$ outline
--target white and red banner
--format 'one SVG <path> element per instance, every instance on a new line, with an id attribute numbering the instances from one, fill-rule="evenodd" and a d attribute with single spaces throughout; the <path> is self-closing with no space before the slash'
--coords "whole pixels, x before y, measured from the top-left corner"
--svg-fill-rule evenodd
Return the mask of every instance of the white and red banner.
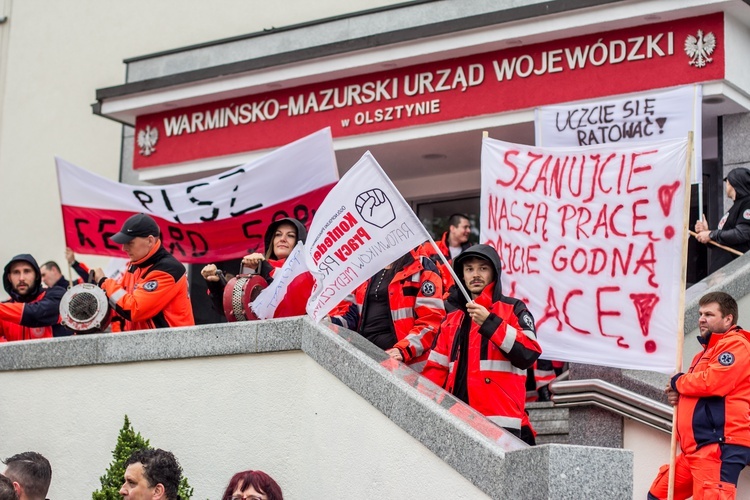
<path id="1" fill-rule="evenodd" d="M 334 137 L 347 137 L 534 108 L 541 106 L 720 80 L 725 77 L 725 58 L 724 13 L 718 12 L 685 19 L 676 19 L 532 44 L 526 44 L 404 67 L 400 60 L 393 69 L 298 86 L 291 84 L 280 89 L 138 116 L 135 122 L 134 169 L 178 164 L 208 157 L 219 157 L 278 146 L 290 142 L 292 134 L 308 133 L 330 125 Z"/>
<path id="2" fill-rule="evenodd" d="M 481 241 L 497 248 L 503 262 L 502 286 L 505 294 L 526 301 L 535 319 L 544 358 L 622 368 L 671 372 L 675 364 L 681 278 L 686 159 L 687 139 L 628 146 L 609 145 L 575 148 L 540 148 L 484 138 L 482 150 Z"/>
<path id="3" fill-rule="evenodd" d="M 427 231 L 369 151 L 339 180 L 320 206 L 310 227 L 305 245 L 307 266 L 316 280 L 306 311 L 315 321 L 319 321 L 358 286 L 379 271 L 430 238 Z"/>
<path id="4" fill-rule="evenodd" d="M 121 247 L 108 240 L 131 215 L 142 212 L 151 215 L 161 227 L 163 245 L 183 263 L 200 263 L 237 258 L 256 251 L 262 251 L 264 230 L 269 223 L 282 217 L 294 217 L 307 224 L 328 192 L 337 181 L 338 174 L 330 129 L 325 129 L 287 145 L 249 163 L 220 174 L 182 183 L 157 186 L 134 186 L 110 181 L 56 157 L 56 162 L 67 245 L 77 253 L 122 256 Z"/>
<path id="5" fill-rule="evenodd" d="M 274 273 L 273 280 L 270 285 L 263 290 L 250 305 L 254 313 L 261 319 L 269 319 L 274 317 L 274 313 L 285 296 L 290 285 L 295 278 L 308 271 L 304 257 L 305 251 L 303 241 L 298 241 L 290 254 L 286 259 L 282 267 Z"/>
<path id="6" fill-rule="evenodd" d="M 560 147 L 589 146 L 601 144 L 621 145 L 686 138 L 689 132 L 695 132 L 692 183 L 699 183 L 702 179 L 701 123 L 702 119 L 702 88 L 699 84 L 667 90 L 613 97 L 561 105 L 544 106 L 535 110 L 536 147 Z"/>

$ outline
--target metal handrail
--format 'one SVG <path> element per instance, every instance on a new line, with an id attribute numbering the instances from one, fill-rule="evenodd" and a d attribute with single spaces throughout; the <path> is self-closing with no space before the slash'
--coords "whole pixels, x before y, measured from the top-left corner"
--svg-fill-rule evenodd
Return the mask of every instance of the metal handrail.
<path id="1" fill-rule="evenodd" d="M 549 387 L 552 394 L 552 401 L 556 407 L 567 407 L 593 405 L 632 419 L 667 433 L 671 433 L 672 425 L 673 408 L 666 404 L 658 402 L 629 390 L 599 379 L 567 380 L 567 373 L 551 382 Z"/>

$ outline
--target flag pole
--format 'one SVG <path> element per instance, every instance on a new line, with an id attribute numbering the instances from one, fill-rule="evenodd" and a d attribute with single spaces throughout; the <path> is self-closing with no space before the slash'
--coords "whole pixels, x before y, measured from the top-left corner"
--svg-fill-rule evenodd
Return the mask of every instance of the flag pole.
<path id="1" fill-rule="evenodd" d="M 744 253 L 730 247 L 725 246 L 715 242 L 715 241 L 711 240 L 710 239 L 708 243 L 719 248 L 735 255 L 740 256 L 744 255 Z M 696 237 L 697 239 L 697 233 L 693 232 L 694 231 L 689 231 L 690 236 Z"/>
<path id="2" fill-rule="evenodd" d="M 681 372 L 683 363 L 684 325 L 687 261 L 687 253 L 689 234 L 689 216 L 690 200 L 688 187 L 692 178 L 692 165 L 694 141 L 693 133 L 691 130 L 688 134 L 687 153 L 687 161 L 683 215 L 683 231 L 681 277 L 681 285 L 679 299 L 677 334 L 677 348 L 675 368 L 675 373 Z M 676 428 L 677 424 L 676 409 L 673 410 L 671 444 L 670 449 L 670 465 L 668 483 L 668 500 L 674 500 L 675 470 L 677 443 L 677 435 Z"/>
<path id="3" fill-rule="evenodd" d="M 428 232 L 429 240 L 437 255 L 439 255 L 443 263 L 448 270 L 452 277 L 456 285 L 468 302 L 473 301 L 464 286 L 464 283 L 461 282 L 454 271 L 453 266 L 449 263 L 444 255 L 437 245 L 432 237 Z M 489 137 L 489 132 L 485 130 L 482 134 L 483 139 Z"/>
<path id="4" fill-rule="evenodd" d="M 700 93 L 702 97 L 702 88 L 698 84 L 694 84 L 693 114 L 693 131 L 699 130 L 701 124 L 697 123 L 697 107 L 702 105 L 699 100 L 699 88 L 701 91 Z M 703 213 L 703 180 L 701 175 L 701 179 L 697 179 L 698 189 L 698 213 L 700 217 Z M 692 183 L 692 171 L 691 173 L 690 179 Z M 692 168 L 698 168 L 694 164 Z"/>
<path id="5" fill-rule="evenodd" d="M 430 243 L 436 252 L 440 257 L 443 263 L 449 271 L 456 285 L 462 293 L 468 302 L 472 301 L 462 282 L 458 278 L 452 266 L 450 265 L 445 256 L 439 248 L 434 240 L 431 235 L 428 234 Z"/>

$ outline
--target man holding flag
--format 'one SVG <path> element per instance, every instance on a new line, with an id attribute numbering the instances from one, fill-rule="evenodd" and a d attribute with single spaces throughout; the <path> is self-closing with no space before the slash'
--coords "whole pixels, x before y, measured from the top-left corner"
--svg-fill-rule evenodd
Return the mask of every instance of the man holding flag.
<path id="1" fill-rule="evenodd" d="M 448 314 L 440 329 L 436 345 L 430 353 L 423 375 L 484 415 L 495 423 L 520 437 L 524 417 L 526 371 L 542 353 L 536 338 L 533 318 L 522 301 L 504 296 L 500 285 L 501 263 L 499 255 L 491 246 L 480 244 L 467 249 L 454 259 L 453 268 L 458 279 L 448 298 Z M 458 283 L 464 284 L 472 296 L 469 302 L 459 290 Z"/>
<path id="2" fill-rule="evenodd" d="M 736 498 L 736 487 L 740 473 L 750 461 L 750 426 L 747 419 L 750 414 L 750 333 L 737 326 L 738 303 L 727 293 L 712 291 L 699 299 L 699 341 L 704 347 L 694 358 L 687 373 L 679 373 L 673 377 L 666 391 L 670 403 L 675 406 L 676 427 L 682 453 L 675 458 L 674 499 L 680 500 L 692 497 L 697 500 L 712 498 L 729 500 Z M 649 491 L 648 500 L 664 499 L 668 497 L 669 464 L 661 467 Z"/>

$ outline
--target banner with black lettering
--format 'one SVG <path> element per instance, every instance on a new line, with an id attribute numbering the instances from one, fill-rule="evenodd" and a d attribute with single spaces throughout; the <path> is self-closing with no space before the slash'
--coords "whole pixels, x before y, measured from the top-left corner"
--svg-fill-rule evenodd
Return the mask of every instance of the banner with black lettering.
<path id="1" fill-rule="evenodd" d="M 357 287 L 379 271 L 428 239 L 430 235 L 369 151 L 339 181 L 320 206 L 311 224 L 305 246 L 307 266 L 316 280 L 306 311 L 315 321 L 319 321 Z"/>
<path id="2" fill-rule="evenodd" d="M 691 85 L 671 89 L 610 97 L 560 105 L 543 106 L 535 110 L 536 147 L 576 147 L 608 144 L 617 145 L 626 145 L 644 142 L 686 138 L 690 131 L 694 132 L 694 148 L 692 184 L 700 183 L 702 179 L 702 139 L 702 85 Z"/>
<path id="3" fill-rule="evenodd" d="M 626 146 L 610 144 L 578 148 L 540 148 L 484 138 L 482 146 L 480 240 L 496 248 L 503 262 L 502 285 L 504 294 L 524 300 L 534 317 L 544 358 L 622 368 L 672 372 L 676 353 L 682 263 L 680 258 L 684 235 L 683 205 L 686 194 L 685 178 L 687 151 L 687 139 Z"/>
<path id="4" fill-rule="evenodd" d="M 151 215 L 161 227 L 163 245 L 181 261 L 187 263 L 200 263 L 238 258 L 250 253 L 263 250 L 263 235 L 268 223 L 283 217 L 294 217 L 308 225 L 317 207 L 339 178 L 330 129 L 324 129 L 276 150 L 258 159 L 220 174 L 182 183 L 156 186 L 135 186 L 111 181 L 56 157 L 56 162 L 67 245 L 77 253 L 101 255 L 122 256 L 122 247 L 108 240 L 131 215 L 141 212 Z"/>

